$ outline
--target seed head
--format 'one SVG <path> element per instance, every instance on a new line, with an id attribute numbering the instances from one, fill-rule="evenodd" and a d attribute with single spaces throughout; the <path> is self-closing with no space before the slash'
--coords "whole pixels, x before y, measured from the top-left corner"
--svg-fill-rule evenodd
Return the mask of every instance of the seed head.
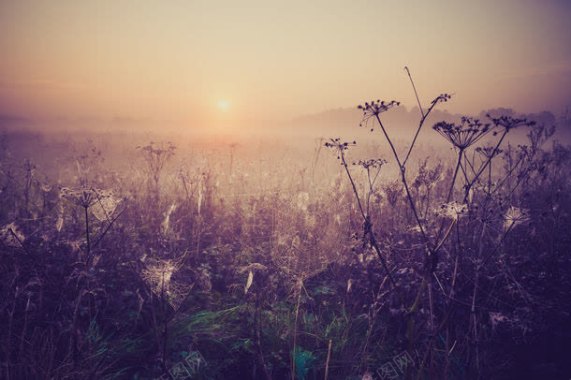
<path id="1" fill-rule="evenodd" d="M 432 127 L 436 131 L 460 150 L 464 150 L 475 143 L 488 133 L 493 127 L 488 123 L 482 123 L 479 119 L 463 116 L 460 124 L 450 123 L 443 121 L 437 123 Z"/>
<path id="2" fill-rule="evenodd" d="M 447 102 L 450 98 L 451 100 L 451 95 L 446 93 L 443 93 L 436 97 L 431 103 L 432 106 L 436 105 L 438 103 Z"/>
<path id="3" fill-rule="evenodd" d="M 382 113 L 387 111 L 394 107 L 400 106 L 400 102 L 394 100 L 389 102 L 382 101 L 377 99 L 370 102 L 365 102 L 364 105 L 359 105 L 357 108 L 363 111 L 363 117 L 361 122 L 358 126 L 366 126 L 368 122 L 372 117 L 376 117 Z"/>
<path id="4" fill-rule="evenodd" d="M 478 153 L 484 158 L 486 159 L 490 159 L 504 152 L 500 149 L 494 149 L 494 147 L 490 146 L 484 146 L 482 147 L 478 147 L 474 150 Z"/>
<path id="5" fill-rule="evenodd" d="M 533 126 L 537 123 L 534 121 L 532 121 L 526 118 L 516 118 L 509 116 L 501 116 L 497 118 L 492 117 L 490 114 L 487 114 L 488 119 L 495 125 L 493 126 L 504 128 L 506 131 L 523 126 Z"/>
<path id="6" fill-rule="evenodd" d="M 377 159 L 359 160 L 358 162 L 354 162 L 353 165 L 360 166 L 361 166 L 366 169 L 372 168 L 375 169 L 381 168 L 383 165 L 387 163 L 388 162 L 384 159 L 378 158 L 380 159 Z"/>
<path id="7" fill-rule="evenodd" d="M 518 225 L 526 223 L 530 221 L 529 213 L 528 210 L 523 209 L 511 206 L 504 215 L 504 224 L 503 226 L 505 231 Z"/>

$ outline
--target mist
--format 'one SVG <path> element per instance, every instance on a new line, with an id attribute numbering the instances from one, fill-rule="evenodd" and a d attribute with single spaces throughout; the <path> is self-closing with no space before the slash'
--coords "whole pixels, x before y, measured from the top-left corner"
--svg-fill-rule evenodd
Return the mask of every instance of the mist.
<path id="1" fill-rule="evenodd" d="M 571 3 L 563 1 L 376 1 L 182 1 L 126 0 L 118 2 L 21 0 L 0 2 L 0 342 L 0 379 L 206 379 L 325 380 L 570 378 L 571 339 L 571 125 Z"/>

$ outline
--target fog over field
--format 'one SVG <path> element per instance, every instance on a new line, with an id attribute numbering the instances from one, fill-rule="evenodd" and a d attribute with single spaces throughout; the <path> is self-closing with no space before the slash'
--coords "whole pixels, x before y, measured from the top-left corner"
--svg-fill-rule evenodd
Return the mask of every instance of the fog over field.
<path id="1" fill-rule="evenodd" d="M 0 379 L 287 379 L 291 380 L 454 379 L 567 379 L 571 377 L 571 231 L 571 3 L 557 0 L 453 1 L 216 1 L 63 1 L 23 0 L 0 2 Z"/>

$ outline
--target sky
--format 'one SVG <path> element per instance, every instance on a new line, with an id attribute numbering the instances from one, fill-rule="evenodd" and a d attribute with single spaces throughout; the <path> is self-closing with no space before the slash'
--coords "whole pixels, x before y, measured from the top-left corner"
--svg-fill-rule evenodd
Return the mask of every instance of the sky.
<path id="1" fill-rule="evenodd" d="M 123 118 L 139 120 L 172 121 L 193 128 L 284 120 L 341 107 L 351 107 L 370 99 L 397 99 L 412 108 L 416 103 L 404 66 L 410 68 L 422 101 L 426 104 L 441 92 L 453 93 L 454 99 L 444 107 L 452 112 L 468 114 L 495 107 L 509 107 L 527 113 L 546 109 L 560 115 L 571 102 L 571 0 L 492 0 L 476 1 L 440 0 L 367 1 L 307 0 L 272 1 L 268 0 L 218 1 L 175 0 L 4 0 L 0 2 L 0 114 L 30 118 Z"/>

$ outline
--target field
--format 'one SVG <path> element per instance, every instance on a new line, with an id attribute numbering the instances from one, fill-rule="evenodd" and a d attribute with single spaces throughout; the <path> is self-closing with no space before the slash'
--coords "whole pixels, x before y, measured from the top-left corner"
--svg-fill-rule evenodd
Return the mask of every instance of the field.
<path id="1" fill-rule="evenodd" d="M 125 133 L 5 131 L 0 142 L 0 379 L 16 379 L 456 379 L 569 378 L 571 341 L 571 212 L 571 149 L 557 138 L 551 125 L 499 114 L 483 118 L 424 124 L 427 108 L 420 118 L 421 133 L 413 143 L 416 127 L 394 141 L 394 131 L 381 122 L 396 104 L 372 101 L 361 106 L 367 133 L 349 125 L 342 140 L 336 136 L 279 138 L 262 137 L 232 141 L 200 140 L 180 135 Z M 434 106 L 449 99 L 443 94 L 430 105 Z"/>

